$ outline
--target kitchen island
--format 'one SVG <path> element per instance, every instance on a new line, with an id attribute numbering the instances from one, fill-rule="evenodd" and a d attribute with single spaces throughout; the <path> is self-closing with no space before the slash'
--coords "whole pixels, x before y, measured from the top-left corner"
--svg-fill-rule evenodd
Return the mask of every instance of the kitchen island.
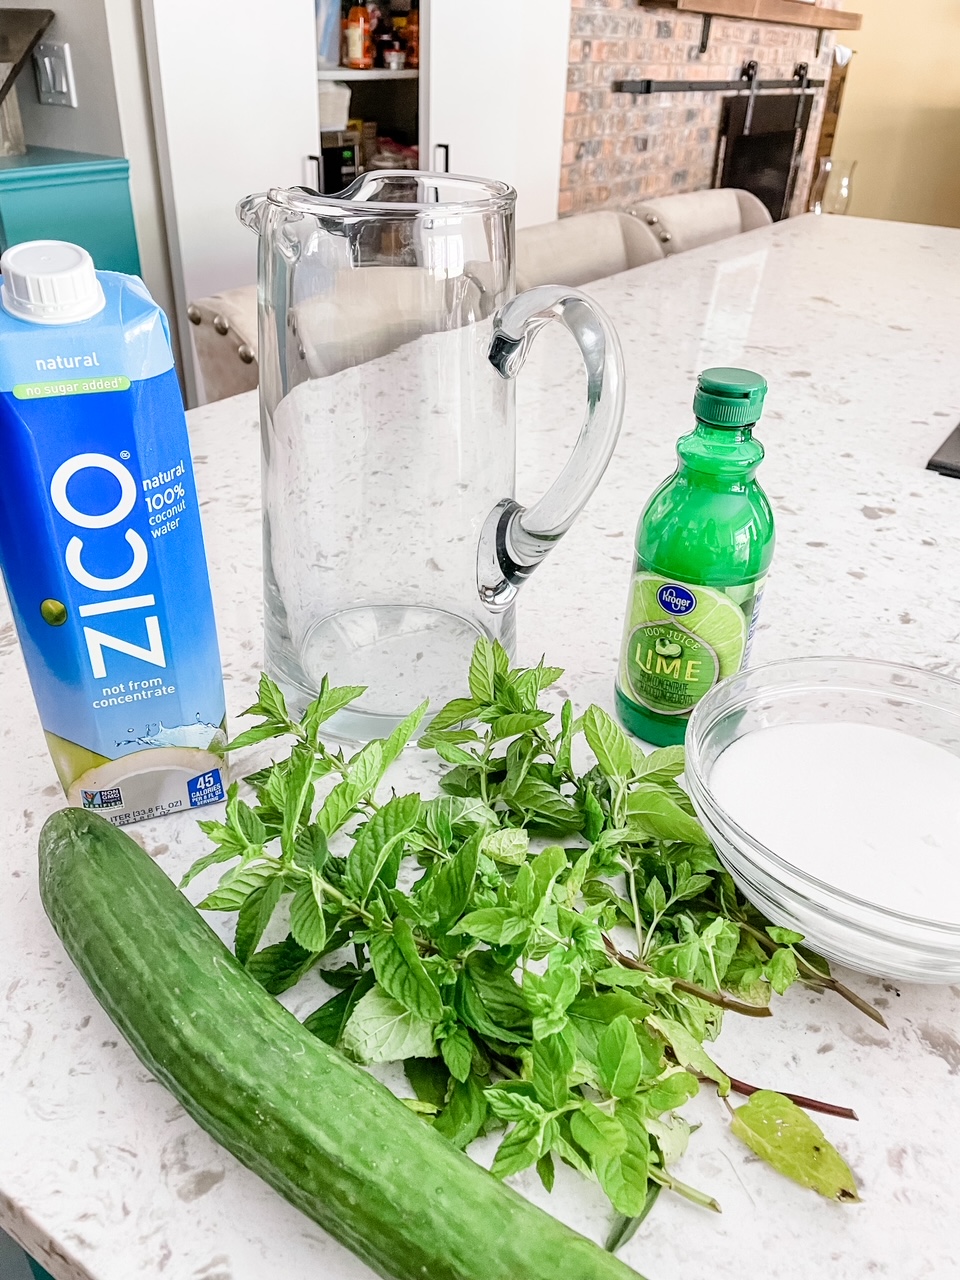
<path id="1" fill-rule="evenodd" d="M 588 287 L 621 332 L 629 377 L 624 430 L 610 469 L 579 522 L 520 594 L 518 658 L 565 666 L 561 687 L 581 709 L 594 700 L 610 710 L 636 518 L 651 488 L 672 469 L 674 440 L 689 427 L 695 374 L 711 364 L 745 365 L 766 375 L 771 387 L 758 435 L 769 451 L 759 475 L 776 511 L 778 543 L 756 640 L 754 661 L 810 654 L 846 654 L 905 662 L 960 677 L 960 482 L 924 470 L 926 461 L 960 417 L 956 336 L 960 329 L 960 230 L 808 215 L 631 271 Z M 209 1139 L 135 1059 L 66 958 L 39 905 L 35 848 L 42 821 L 62 803 L 5 602 L 0 608 L 0 939 L 0 1224 L 60 1280 L 309 1280 L 365 1280 L 373 1274 Z M 904 986 L 847 973 L 840 976 L 884 1011 L 887 1031 L 836 998 L 793 989 L 766 1022 L 728 1015 L 715 1056 L 739 1078 L 854 1107 L 860 1122 L 818 1117 L 858 1176 L 863 1204 L 836 1206 L 778 1176 L 731 1136 L 725 1105 L 706 1091 L 686 1113 L 703 1122 L 676 1173 L 721 1201 L 722 1217 L 665 1195 L 621 1256 L 651 1280 L 815 1280 L 949 1279 L 960 1274 L 955 1189 L 960 1178 L 960 988 Z M 256 397 L 251 393 L 189 414 L 231 716 L 250 705 L 261 666 L 259 452 Z M 581 371 L 566 334 L 547 331 L 538 339 L 518 383 L 519 498 L 536 498 L 573 442 L 582 404 Z M 610 1213 L 599 1190 L 562 1168 L 551 1197 L 530 1170 L 514 1180 L 520 1190 L 595 1240 L 604 1236 Z M 192 814 L 128 828 L 175 880 L 207 846 Z M 394 769 L 405 786 L 435 787 L 436 768 L 412 751 Z M 283 998 L 302 1017 L 319 1002 L 306 983 Z"/>

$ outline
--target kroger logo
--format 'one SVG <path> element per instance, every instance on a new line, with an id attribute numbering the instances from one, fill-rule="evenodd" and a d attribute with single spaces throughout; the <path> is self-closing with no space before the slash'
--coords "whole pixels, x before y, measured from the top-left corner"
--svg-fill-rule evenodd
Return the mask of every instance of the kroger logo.
<path id="1" fill-rule="evenodd" d="M 657 593 L 657 601 L 665 611 L 674 616 L 680 616 L 688 614 L 696 607 L 697 601 L 695 595 L 686 587 L 675 584 L 668 584 L 661 587 Z"/>

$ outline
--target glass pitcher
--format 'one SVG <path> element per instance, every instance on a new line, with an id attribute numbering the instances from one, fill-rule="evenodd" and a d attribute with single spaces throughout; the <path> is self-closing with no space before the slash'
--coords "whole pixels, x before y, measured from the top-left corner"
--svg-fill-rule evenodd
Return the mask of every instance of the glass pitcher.
<path id="1" fill-rule="evenodd" d="M 325 672 L 335 685 L 365 685 L 369 691 L 328 724 L 333 736 L 362 741 L 387 733 L 426 697 L 434 710 L 464 690 L 473 645 L 480 634 L 498 639 L 511 653 L 515 638 L 514 603 L 518 588 L 571 525 L 598 483 L 615 447 L 623 411 L 624 381 L 620 344 L 608 319 L 594 303 L 574 289 L 545 285 L 514 296 L 514 190 L 501 183 L 444 174 L 383 171 L 365 174 L 334 198 L 295 188 L 249 196 L 238 205 L 240 219 L 259 234 L 259 303 L 266 668 L 297 710 L 315 695 Z M 574 334 L 587 368 L 587 410 L 576 449 L 550 490 L 528 510 L 515 501 L 514 381 L 533 337 L 552 318 Z"/>

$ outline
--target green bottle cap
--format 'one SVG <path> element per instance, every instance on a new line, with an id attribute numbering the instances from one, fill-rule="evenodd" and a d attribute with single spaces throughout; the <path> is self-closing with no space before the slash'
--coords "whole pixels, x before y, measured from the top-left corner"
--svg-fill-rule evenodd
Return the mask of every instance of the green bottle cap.
<path id="1" fill-rule="evenodd" d="M 705 370 L 699 376 L 693 402 L 694 413 L 698 419 L 713 426 L 734 428 L 756 423 L 760 417 L 768 383 L 761 375 L 745 369 L 720 367 Z"/>

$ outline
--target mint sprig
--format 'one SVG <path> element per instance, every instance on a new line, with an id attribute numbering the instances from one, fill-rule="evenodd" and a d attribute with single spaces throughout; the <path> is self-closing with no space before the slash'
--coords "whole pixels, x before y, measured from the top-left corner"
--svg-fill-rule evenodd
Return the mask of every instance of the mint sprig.
<path id="1" fill-rule="evenodd" d="M 607 1247 L 624 1244 L 665 1189 L 714 1209 L 714 1198 L 677 1180 L 669 1167 L 684 1151 L 691 1129 L 679 1111 L 703 1084 L 751 1095 L 758 1087 L 728 1077 L 704 1047 L 718 1036 L 724 1011 L 767 1018 L 771 999 L 797 982 L 841 994 L 878 1020 L 881 1015 L 838 983 L 797 934 L 770 925 L 742 896 L 720 863 L 678 780 L 685 760 L 679 746 L 645 753 L 598 705 L 578 719 L 568 699 L 555 714 L 541 704 L 563 673 L 557 667 L 512 668 L 501 645 L 481 638 L 470 662 L 467 694 L 450 702 L 427 722 L 418 743 L 446 763 L 438 796 L 377 795 L 389 767 L 424 724 L 426 703 L 386 739 L 371 742 L 349 757 L 322 741 L 323 725 L 365 690 L 324 683 L 300 719 L 292 719 L 280 689 L 264 675 L 250 714 L 261 721 L 232 742 L 233 750 L 274 739 L 292 739 L 289 753 L 230 788 L 224 821 L 200 823 L 216 847 L 189 868 L 183 886 L 216 863 L 233 863 L 199 906 L 236 914 L 236 956 L 268 991 L 280 994 L 318 967 L 335 994 L 305 1019 L 305 1028 L 361 1063 L 402 1062 L 423 1119 L 462 1149 L 483 1133 L 504 1130 L 491 1172 L 504 1178 L 532 1166 L 550 1190 L 558 1159 L 600 1183 L 618 1216 Z M 795 1117 L 794 1103 L 835 1115 L 851 1115 L 843 1108 L 764 1090 L 761 1100 L 736 1111 L 733 1130 L 775 1168 L 835 1199 L 856 1194 L 838 1154 Z M 288 930 L 282 941 L 261 945 L 280 920 Z M 582 739 L 595 761 L 579 773 Z M 774 1116 L 789 1117 L 781 1150 Z M 823 1176 L 824 1150 L 842 1178 Z"/>

